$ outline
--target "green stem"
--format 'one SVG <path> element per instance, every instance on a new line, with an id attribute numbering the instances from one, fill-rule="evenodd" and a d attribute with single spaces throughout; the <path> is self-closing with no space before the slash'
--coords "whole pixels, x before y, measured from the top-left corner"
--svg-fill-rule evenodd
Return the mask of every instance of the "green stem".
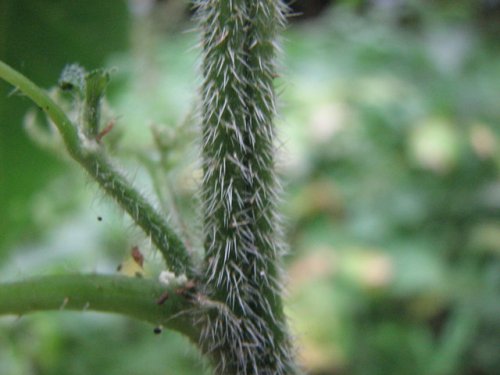
<path id="1" fill-rule="evenodd" d="M 227 375 L 290 375 L 297 372 L 283 310 L 279 269 L 283 246 L 277 208 L 278 185 L 275 170 L 275 93 L 273 81 L 276 76 L 275 56 L 277 35 L 284 23 L 284 6 L 281 0 L 199 0 L 202 35 L 203 61 L 202 65 L 204 80 L 202 86 L 203 176 L 202 193 L 206 258 L 205 281 L 210 298 L 228 305 L 226 310 L 221 310 L 219 316 L 207 322 L 207 331 L 203 336 L 212 341 L 212 352 L 221 357 L 216 373 Z"/>
<path id="2" fill-rule="evenodd" d="M 9 283 L 0 283 L 0 315 L 21 315 L 37 311 L 60 310 L 83 311 L 89 310 L 93 311 L 117 313 L 157 325 L 163 326 L 183 333 L 197 343 L 198 333 L 193 325 L 189 314 L 182 313 L 189 311 L 192 307 L 187 299 L 175 293 L 175 287 L 167 287 L 152 280 L 134 278 L 122 276 L 111 276 L 91 274 L 77 274 L 73 275 L 59 275 L 31 278 L 26 280 Z M 170 296 L 162 303 L 158 305 L 158 300 L 166 291 Z"/>
<path id="3" fill-rule="evenodd" d="M 175 193 L 175 190 L 167 176 L 167 172 L 159 170 L 153 162 L 146 157 L 142 157 L 141 160 L 147 169 L 151 177 L 154 189 L 163 210 L 167 211 L 171 214 L 171 218 L 179 230 L 185 246 L 191 257 L 196 256 L 193 246 L 195 242 L 194 234 L 190 231 L 188 226 L 181 213 L 178 202 L 178 198 Z"/>
<path id="4" fill-rule="evenodd" d="M 151 238 L 162 254 L 168 267 L 177 275 L 185 273 L 189 277 L 194 277 L 194 272 L 190 258 L 183 243 L 159 213 L 132 185 L 109 161 L 97 143 L 93 140 L 87 139 L 69 119 L 63 111 L 46 93 L 30 80 L 4 63 L 0 60 L 0 77 L 14 86 L 26 95 L 43 110 L 54 123 L 58 129 L 69 153 L 98 183 L 103 189 L 115 199 L 118 203 Z"/>

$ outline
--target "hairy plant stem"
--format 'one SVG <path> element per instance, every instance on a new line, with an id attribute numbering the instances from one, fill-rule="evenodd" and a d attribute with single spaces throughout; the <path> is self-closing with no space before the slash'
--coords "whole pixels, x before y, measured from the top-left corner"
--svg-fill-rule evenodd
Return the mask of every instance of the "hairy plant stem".
<path id="1" fill-rule="evenodd" d="M 24 76 L 7 65 L 0 61 L 0 78 L 4 79 L 26 95 L 42 109 L 58 128 L 67 149 L 72 158 L 77 161 L 104 190 L 115 199 L 118 203 L 144 231 L 152 240 L 162 254 L 168 267 L 177 275 L 185 274 L 189 277 L 195 277 L 191 261 L 183 243 L 160 214 L 144 196 L 132 186 L 131 182 L 126 179 L 112 164 L 106 156 L 102 148 L 95 139 L 90 139 L 77 128 L 69 119 L 64 112 L 45 92 Z"/>
<path id="2" fill-rule="evenodd" d="M 283 6 L 280 0 L 208 0 L 198 2 L 202 29 L 203 69 L 204 82 L 202 86 L 203 106 L 202 110 L 203 128 L 202 146 L 204 175 L 202 196 L 204 205 L 206 264 L 205 281 L 210 298 L 224 303 L 227 308 L 207 317 L 204 339 L 209 342 L 217 362 L 216 372 L 222 374 L 282 375 L 296 373 L 282 305 L 279 266 L 282 246 L 278 215 L 276 211 L 277 185 L 274 168 L 274 152 L 275 132 L 273 121 L 275 110 L 275 95 L 273 85 L 275 70 L 276 39 L 278 31 L 284 24 Z"/>
<path id="3" fill-rule="evenodd" d="M 0 315 L 20 315 L 37 311 L 61 310 L 80 311 L 92 311 L 118 313 L 156 325 L 160 325 L 181 332 L 197 343 L 199 333 L 191 323 L 189 315 L 184 313 L 192 307 L 190 302 L 181 296 L 176 295 L 174 286 L 167 287 L 155 281 L 121 276 L 108 276 L 92 274 L 77 274 L 73 275 L 58 275 L 38 277 L 10 283 L 0 283 Z M 170 296 L 161 304 L 157 303 L 158 299 L 167 292 Z"/>
<path id="4" fill-rule="evenodd" d="M 102 147 L 96 139 L 98 117 L 89 117 L 84 131 L 71 122 L 62 110 L 43 91 L 22 75 L 0 61 L 0 76 L 24 93 L 42 109 L 58 128 L 69 153 L 108 194 L 112 196 L 147 234 L 162 253 L 169 268 L 177 275 L 185 274 L 190 280 L 185 283 L 186 289 L 164 307 L 156 302 L 162 286 L 145 280 L 89 276 L 56 276 L 0 285 L 0 313 L 21 313 L 43 309 L 82 309 L 86 306 L 99 311 L 112 311 L 172 327 L 198 341 L 202 351 L 211 357 L 217 375 L 297 375 L 281 297 L 280 265 L 283 249 L 279 215 L 276 210 L 278 185 L 275 173 L 275 131 L 273 120 L 275 113 L 275 96 L 273 81 L 276 75 L 275 62 L 277 33 L 284 24 L 284 6 L 281 0 L 198 0 L 198 7 L 203 34 L 202 135 L 203 178 L 202 187 L 204 245 L 206 252 L 203 275 L 197 275 L 185 246 L 159 213 L 152 206 L 109 161 Z M 22 297 L 16 302 L 15 295 Z"/>

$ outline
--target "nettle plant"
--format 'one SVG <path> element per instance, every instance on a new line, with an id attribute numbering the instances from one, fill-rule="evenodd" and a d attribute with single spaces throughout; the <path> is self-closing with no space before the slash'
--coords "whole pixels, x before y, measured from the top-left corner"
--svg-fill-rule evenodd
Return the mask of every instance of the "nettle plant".
<path id="1" fill-rule="evenodd" d="M 100 116 L 103 95 L 110 75 L 102 70 L 86 72 L 75 64 L 65 68 L 58 89 L 71 92 L 81 114 L 76 121 L 44 91 L 18 72 L 0 61 L 0 76 L 32 100 L 48 117 L 58 130 L 68 153 L 108 195 L 113 198 L 145 233 L 162 255 L 168 270 L 159 280 L 112 275 L 80 274 L 46 276 L 0 285 L 0 314 L 23 314 L 40 310 L 57 310 L 63 303 L 66 310 L 86 309 L 119 313 L 180 332 L 190 338 L 210 360 L 216 374 L 280 375 L 299 373 L 293 358 L 293 350 L 282 306 L 280 267 L 283 246 L 277 209 L 278 189 L 275 168 L 275 93 L 273 82 L 276 77 L 277 36 L 285 21 L 285 8 L 280 0 L 200 0 L 196 4 L 201 32 L 202 63 L 201 108 L 201 160 L 203 175 L 200 191 L 201 201 L 203 257 L 201 262 L 189 252 L 182 235 L 176 232 L 159 210 L 134 188 L 109 157 L 103 139 L 112 128 Z"/>

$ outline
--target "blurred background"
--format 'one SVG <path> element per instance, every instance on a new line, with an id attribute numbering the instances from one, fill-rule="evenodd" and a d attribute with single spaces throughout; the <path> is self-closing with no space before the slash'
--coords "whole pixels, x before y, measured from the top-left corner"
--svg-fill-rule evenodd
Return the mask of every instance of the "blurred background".
<path id="1" fill-rule="evenodd" d="M 297 342 L 299 361 L 310 375 L 497 375 L 500 371 L 500 0 L 297 0 L 289 3 L 294 11 L 282 41 L 279 130 L 280 134 L 279 165 L 284 182 L 283 212 L 290 251 L 287 261 L 287 311 Z M 187 0 L 0 0 L 0 58 L 46 88 L 54 86 L 65 63 L 79 62 L 88 69 L 111 67 L 113 79 L 109 89 L 107 119 L 116 123 L 108 144 L 136 184 L 165 207 L 174 208 L 192 223 L 197 202 L 193 198 L 199 173 L 195 143 L 198 72 L 197 36 Z M 131 246 L 140 245 L 153 276 L 160 261 L 149 243 L 120 210 L 113 206 L 60 150 L 58 141 L 27 99 L 0 82 L 0 282 L 59 272 L 116 272 L 116 266 L 128 256 Z M 59 312 L 0 318 L 0 375 L 159 374 L 199 374 L 208 372 L 192 345 L 171 331 L 155 337 L 149 325 L 105 314 Z M 173 223 L 196 239 L 197 226 L 188 227 L 174 214 Z M 42 123 L 41 128 L 32 127 L 34 120 Z M 166 173 L 159 177 L 158 166 Z"/>

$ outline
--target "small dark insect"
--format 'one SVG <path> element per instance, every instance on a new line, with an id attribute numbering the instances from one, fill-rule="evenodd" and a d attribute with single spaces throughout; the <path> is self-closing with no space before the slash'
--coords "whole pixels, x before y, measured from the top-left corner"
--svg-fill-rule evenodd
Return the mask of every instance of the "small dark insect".
<path id="1" fill-rule="evenodd" d="M 121 265 L 123 264 L 119 264 L 116 269 L 117 272 L 121 271 L 123 266 Z"/>
<path id="2" fill-rule="evenodd" d="M 161 334 L 163 330 L 163 327 L 162 326 L 158 326 L 154 328 L 153 333 L 157 335 Z"/>
<path id="3" fill-rule="evenodd" d="M 157 300 L 157 302 L 156 300 L 157 305 L 161 305 L 165 303 L 166 300 L 168 300 L 169 296 L 168 292 L 166 291 L 164 292 L 163 292 Z"/>
<path id="4" fill-rule="evenodd" d="M 98 216 L 97 219 L 98 221 L 102 221 L 104 219 L 100 216 Z"/>

